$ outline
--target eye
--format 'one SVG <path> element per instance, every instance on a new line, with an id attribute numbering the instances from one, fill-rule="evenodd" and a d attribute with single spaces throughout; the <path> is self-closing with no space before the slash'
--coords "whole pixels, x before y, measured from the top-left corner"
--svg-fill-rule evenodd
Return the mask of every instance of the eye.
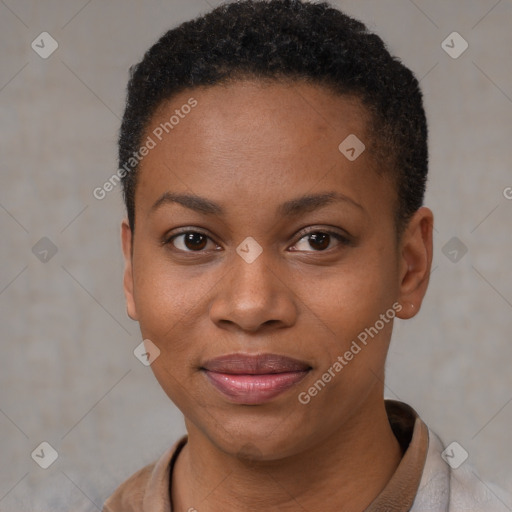
<path id="1" fill-rule="evenodd" d="M 296 244 L 292 247 L 292 251 L 303 251 L 324 252 L 332 248 L 334 240 L 342 245 L 350 245 L 351 241 L 348 237 L 336 232 L 329 230 L 317 230 L 305 233 L 303 232 L 301 237 Z M 188 230 L 167 237 L 163 242 L 164 245 L 171 245 L 179 251 L 189 253 L 194 252 L 198 253 L 203 252 L 207 252 L 209 243 L 210 245 L 210 250 L 217 250 L 220 248 L 207 234 L 193 230 Z"/>
<path id="2" fill-rule="evenodd" d="M 165 244 L 166 245 L 170 244 L 177 249 L 186 252 L 205 252 L 203 251 L 210 241 L 214 245 L 214 249 L 218 247 L 206 234 L 196 231 L 187 231 L 176 234 L 166 239 Z"/>
<path id="3" fill-rule="evenodd" d="M 301 237 L 297 243 L 293 247 L 293 251 L 300 250 L 323 252 L 331 248 L 331 242 L 335 239 L 340 245 L 350 245 L 350 239 L 336 232 L 328 230 L 323 230 L 321 231 L 312 231 Z"/>

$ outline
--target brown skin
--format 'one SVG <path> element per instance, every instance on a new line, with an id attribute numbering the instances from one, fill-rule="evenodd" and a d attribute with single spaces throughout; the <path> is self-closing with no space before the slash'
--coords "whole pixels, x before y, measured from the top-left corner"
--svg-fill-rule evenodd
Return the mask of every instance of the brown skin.
<path id="1" fill-rule="evenodd" d="M 161 106 L 148 130 L 148 135 L 193 96 L 199 104 L 142 160 L 136 194 L 136 226 L 133 238 L 126 219 L 122 224 L 122 240 L 125 259 L 124 286 L 129 317 L 139 321 L 143 338 L 152 340 L 162 352 L 151 367 L 163 389 L 184 414 L 189 440 L 177 460 L 173 477 L 173 510 L 186 511 L 193 506 L 202 512 L 327 510 L 361 511 L 380 493 L 394 472 L 402 455 L 388 422 L 383 401 L 384 366 L 392 331 L 392 321 L 305 406 L 298 401 L 298 394 L 308 389 L 349 347 L 352 341 L 398 301 L 403 306 L 397 316 L 405 320 L 417 314 L 427 288 L 432 258 L 433 213 L 423 206 L 415 213 L 397 245 L 394 221 L 397 194 L 392 182 L 373 171 L 378 164 L 366 133 L 368 116 L 357 99 L 337 96 L 322 87 L 302 83 L 265 85 L 252 81 L 238 81 L 230 85 L 188 90 Z M 305 361 L 313 368 L 302 382 L 265 404 L 249 405 L 231 403 L 210 385 L 200 367 L 207 359 L 236 352 L 281 354 Z M 322 192 L 338 192 L 359 203 L 335 202 L 290 218 L 276 215 L 277 207 L 287 200 Z M 151 211 L 151 206 L 166 192 L 195 194 L 218 203 L 225 211 L 224 215 L 198 213 L 174 202 Z M 164 246 L 161 242 L 180 226 L 205 233 L 208 237 L 198 252 L 180 236 Z M 352 133 L 367 143 L 367 150 L 352 163 L 338 151 L 339 143 Z M 236 253 L 237 246 L 250 235 L 264 248 L 262 254 L 250 265 Z M 321 247 L 300 231 L 318 232 L 330 229 L 352 240 L 347 246 L 332 237 Z"/>

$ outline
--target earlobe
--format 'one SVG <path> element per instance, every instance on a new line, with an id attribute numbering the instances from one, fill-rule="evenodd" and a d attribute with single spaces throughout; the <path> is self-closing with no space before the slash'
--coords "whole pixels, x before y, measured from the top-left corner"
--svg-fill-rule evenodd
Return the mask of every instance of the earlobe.
<path id="1" fill-rule="evenodd" d="M 132 246 L 133 242 L 132 233 L 127 219 L 126 218 L 122 221 L 121 228 L 121 239 L 124 258 L 124 266 L 123 285 L 126 302 L 127 314 L 133 320 L 138 320 L 135 304 L 134 295 L 134 284 L 132 258 Z"/>
<path id="2" fill-rule="evenodd" d="M 399 299 L 402 309 L 396 314 L 400 318 L 405 319 L 413 317 L 418 313 L 428 286 L 430 275 L 433 253 L 432 233 L 433 229 L 433 214 L 431 210 L 425 207 L 420 207 L 413 216 L 404 232 L 400 246 Z"/>

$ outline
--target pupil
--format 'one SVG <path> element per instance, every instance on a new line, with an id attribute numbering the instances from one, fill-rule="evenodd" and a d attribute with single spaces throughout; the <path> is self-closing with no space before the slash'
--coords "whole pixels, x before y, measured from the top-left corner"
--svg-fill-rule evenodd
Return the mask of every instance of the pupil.
<path id="1" fill-rule="evenodd" d="M 329 239 L 330 235 L 325 233 L 315 233 L 310 235 L 310 244 L 313 248 L 318 249 L 326 249 L 329 245 Z M 314 244 L 318 244 L 317 248 Z"/>
<path id="2" fill-rule="evenodd" d="M 199 233 L 187 233 L 185 236 L 185 244 L 187 248 L 192 250 L 195 249 L 203 249 L 206 244 L 206 237 Z"/>

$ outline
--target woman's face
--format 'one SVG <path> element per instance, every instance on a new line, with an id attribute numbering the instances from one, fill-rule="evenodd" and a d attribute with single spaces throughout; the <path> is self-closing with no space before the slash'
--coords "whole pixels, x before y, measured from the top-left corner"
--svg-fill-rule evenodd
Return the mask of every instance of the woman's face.
<path id="1" fill-rule="evenodd" d="M 142 335 L 161 351 L 151 366 L 161 386 L 186 417 L 186 423 L 226 453 L 241 453 L 249 444 L 265 459 L 275 459 L 303 451 L 336 432 L 347 430 L 381 399 L 385 359 L 392 330 L 393 306 L 399 299 L 404 267 L 396 242 L 394 221 L 395 191 L 392 184 L 374 171 L 381 164 L 372 153 L 363 109 L 356 100 L 332 95 L 328 90 L 307 84 L 272 85 L 246 81 L 183 92 L 160 107 L 145 135 L 155 143 L 141 162 L 136 194 L 136 220 L 133 241 L 125 221 L 122 231 L 126 259 L 125 288 L 130 316 L 139 321 Z M 255 362 L 238 356 L 275 355 Z M 353 137 L 339 150 L 340 143 L 353 134 L 366 146 L 366 150 Z M 284 356 L 299 362 L 296 366 L 278 358 Z M 217 363 L 213 359 L 236 354 Z M 176 196 L 194 196 L 186 201 Z"/>

